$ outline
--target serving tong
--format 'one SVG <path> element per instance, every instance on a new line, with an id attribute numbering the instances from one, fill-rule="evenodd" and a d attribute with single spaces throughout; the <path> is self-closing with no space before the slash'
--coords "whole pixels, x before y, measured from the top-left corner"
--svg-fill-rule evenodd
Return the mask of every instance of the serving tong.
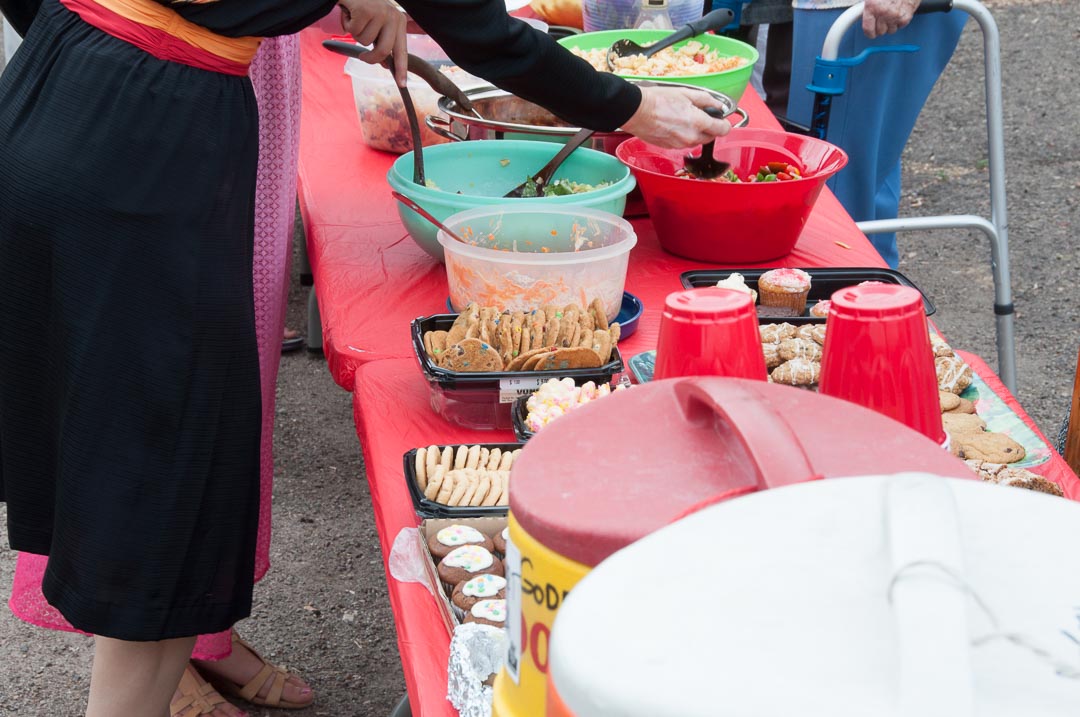
<path id="1" fill-rule="evenodd" d="M 709 31 L 718 30 L 730 24 L 734 18 L 732 10 L 728 8 L 720 8 L 710 12 L 697 20 L 690 22 L 671 34 L 647 47 L 641 45 L 629 39 L 621 39 L 612 44 L 606 55 L 607 68 L 612 72 L 616 71 L 614 59 L 636 55 L 641 55 L 647 58 L 677 43 L 697 36 Z"/>
<path id="2" fill-rule="evenodd" d="M 412 54 L 408 54 L 408 71 L 424 80 L 434 91 L 453 100 L 458 106 L 482 119 L 469 98 L 456 84 L 440 72 L 433 64 Z M 414 162 L 413 183 L 426 185 L 425 177 L 420 126 L 413 101 L 407 87 L 398 85 L 398 89 L 407 115 L 413 147 Z M 322 43 L 327 50 L 349 57 L 360 59 L 372 50 L 362 45 L 342 40 L 328 39 Z M 379 64 L 393 72 L 394 68 L 392 57 L 388 57 Z"/>

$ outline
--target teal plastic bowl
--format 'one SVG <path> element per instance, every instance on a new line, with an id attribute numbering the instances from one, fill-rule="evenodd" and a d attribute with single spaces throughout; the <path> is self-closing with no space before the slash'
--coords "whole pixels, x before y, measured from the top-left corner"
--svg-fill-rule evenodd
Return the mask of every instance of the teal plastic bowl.
<path id="1" fill-rule="evenodd" d="M 564 162 L 553 178 L 588 184 L 613 183 L 606 187 L 585 193 L 565 196 L 507 199 L 503 195 L 539 170 L 552 159 L 559 148 L 551 143 L 520 140 L 458 142 L 425 147 L 423 151 L 426 178 L 437 188 L 412 183 L 413 152 L 402 155 L 394 162 L 387 176 L 391 188 L 410 198 L 442 222 L 452 215 L 470 209 L 503 205 L 537 208 L 549 207 L 556 208 L 581 207 L 599 210 L 621 216 L 625 208 L 627 194 L 637 185 L 630 169 L 612 155 L 580 147 Z M 437 239 L 437 228 L 412 210 L 398 202 L 399 215 L 409 234 L 422 249 L 438 260 L 443 261 L 443 250 Z"/>
<path id="2" fill-rule="evenodd" d="M 724 36 L 707 34 L 693 39 L 724 56 L 738 56 L 748 61 L 740 67 L 722 72 L 696 75 L 682 75 L 666 77 L 654 77 L 623 75 L 626 79 L 669 81 L 699 86 L 725 94 L 738 102 L 745 90 L 760 54 L 752 45 Z M 578 34 L 562 38 L 557 42 L 567 48 L 576 48 L 580 50 L 607 49 L 619 39 L 629 39 L 642 45 L 657 41 L 669 35 L 672 31 L 660 30 L 621 29 Z M 674 44 L 675 49 L 682 47 L 686 42 Z"/>

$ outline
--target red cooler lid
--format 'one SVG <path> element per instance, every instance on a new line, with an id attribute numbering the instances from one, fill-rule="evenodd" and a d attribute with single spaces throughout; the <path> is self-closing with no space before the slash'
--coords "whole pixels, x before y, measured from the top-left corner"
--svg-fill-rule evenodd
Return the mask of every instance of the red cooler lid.
<path id="1" fill-rule="evenodd" d="M 510 508 L 515 518 L 529 534 L 553 551 L 588 566 L 695 509 L 728 497 L 819 478 L 921 471 L 949 477 L 976 479 L 962 462 L 919 433 L 883 415 L 857 405 L 801 389 L 749 380 L 713 377 L 693 377 L 651 382 L 582 406 L 548 426 L 529 441 L 514 466 Z"/>

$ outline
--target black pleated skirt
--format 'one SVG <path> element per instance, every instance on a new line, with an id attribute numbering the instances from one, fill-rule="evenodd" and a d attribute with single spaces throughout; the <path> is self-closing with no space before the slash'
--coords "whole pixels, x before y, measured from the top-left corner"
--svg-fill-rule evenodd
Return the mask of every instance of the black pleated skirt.
<path id="1" fill-rule="evenodd" d="M 83 22 L 55 0 L 46 0 L 21 49 L 0 79 L 0 499 L 6 500 L 11 548 L 50 556 L 43 593 L 74 626 L 84 631 L 125 640 L 154 640 L 222 631 L 250 612 L 259 494 L 260 387 L 252 288 L 253 207 L 257 157 L 257 108 L 249 80 L 162 61 Z"/>

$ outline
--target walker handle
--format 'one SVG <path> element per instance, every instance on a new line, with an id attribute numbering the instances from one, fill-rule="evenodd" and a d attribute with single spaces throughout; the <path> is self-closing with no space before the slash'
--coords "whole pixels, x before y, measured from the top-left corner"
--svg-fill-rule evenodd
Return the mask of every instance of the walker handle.
<path id="1" fill-rule="evenodd" d="M 940 12 L 950 12 L 953 8 L 953 0 L 923 0 L 915 11 L 916 15 L 926 14 Z"/>

